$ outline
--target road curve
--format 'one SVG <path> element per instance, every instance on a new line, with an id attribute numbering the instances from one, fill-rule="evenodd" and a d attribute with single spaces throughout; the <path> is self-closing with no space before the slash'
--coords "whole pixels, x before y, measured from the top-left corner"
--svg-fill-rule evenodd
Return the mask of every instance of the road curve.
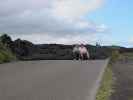
<path id="1" fill-rule="evenodd" d="M 57 60 L 57 61 L 52 60 L 54 61 L 46 60 L 48 61 L 34 61 L 10 63 L 6 64 L 1 64 L 0 67 L 0 100 L 94 100 L 97 88 L 98 88 L 101 77 L 108 62 L 107 60 L 86 61 L 67 61 L 65 60 L 61 61 Z"/>

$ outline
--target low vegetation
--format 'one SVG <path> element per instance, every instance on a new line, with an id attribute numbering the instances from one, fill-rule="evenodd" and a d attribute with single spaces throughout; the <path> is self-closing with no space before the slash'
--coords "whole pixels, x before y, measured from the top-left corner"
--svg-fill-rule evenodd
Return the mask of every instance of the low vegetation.
<path id="1" fill-rule="evenodd" d="M 111 66 L 110 63 L 106 70 L 103 77 L 101 84 L 101 87 L 100 87 L 96 97 L 96 100 L 109 100 L 109 98 L 111 95 L 113 91 L 113 88 L 112 88 L 114 80 L 113 82 L 113 74 L 111 68 Z"/>
<path id="2" fill-rule="evenodd" d="M 110 100 L 133 100 L 133 76 L 132 78 L 133 74 L 133 52 L 125 52 L 127 53 L 123 53 L 121 59 L 118 59 L 120 60 L 116 62 L 112 67 L 113 72 L 114 74 L 115 80 L 115 84 L 113 86 L 115 92 L 112 94 Z"/>
<path id="3" fill-rule="evenodd" d="M 26 40 L 24 40 L 18 39 L 13 41 L 10 36 L 6 35 L 8 34 L 2 34 L 4 35 L 0 36 L 1 42 L 2 43 L 7 47 L 9 51 L 10 51 L 16 55 L 17 59 L 22 60 L 72 60 L 73 58 L 72 50 L 74 46 L 75 45 L 71 45 L 55 44 L 33 44 L 33 43 Z M 116 56 L 120 55 L 117 53 L 121 52 L 119 53 L 129 52 L 133 51 L 133 48 L 127 48 L 116 46 L 101 46 L 98 44 L 94 46 L 95 45 L 91 45 L 87 44 L 86 46 L 89 51 L 90 55 L 90 59 L 104 59 L 109 58 L 113 53 L 114 55 L 113 59 L 117 57 Z"/>
<path id="4" fill-rule="evenodd" d="M 2 43 L 0 41 L 0 64 L 6 62 L 8 62 L 12 61 L 16 59 L 15 55 L 13 55 L 11 51 Z"/>
<path id="5" fill-rule="evenodd" d="M 133 59 L 133 52 L 131 53 L 132 52 L 128 53 L 123 53 L 123 57 L 121 58 L 126 59 Z"/>
<path id="6" fill-rule="evenodd" d="M 114 91 L 113 89 L 113 85 L 115 82 L 113 78 L 112 64 L 116 62 L 116 61 L 122 57 L 122 56 L 119 52 L 118 50 L 112 50 L 110 61 L 107 67 L 103 76 L 103 78 L 101 84 L 101 85 L 96 96 L 96 100 L 109 100 L 110 98 L 110 97 Z"/>
<path id="7" fill-rule="evenodd" d="M 110 58 L 110 63 L 112 63 L 116 62 L 119 58 L 121 58 L 122 55 L 120 54 L 118 50 L 112 50 Z"/>
<path id="8" fill-rule="evenodd" d="M 13 41 L 10 36 L 6 35 L 8 34 L 2 34 L 4 35 L 0 36 L 1 40 L 1 42 L 9 48 L 10 48 L 10 49 L 17 57 L 17 59 L 22 60 L 72 60 L 73 58 L 72 50 L 74 46 L 75 45 L 71 45 L 55 44 L 33 44 L 33 43 L 26 40 L 24 40 L 18 39 Z M 110 47 L 102 46 L 99 45 L 95 46 L 87 44 L 86 46 L 90 53 L 90 58 L 93 59 L 104 59 L 108 57 L 109 57 L 110 53 Z"/>
<path id="9" fill-rule="evenodd" d="M 15 60 L 15 56 L 13 56 L 11 52 L 5 51 L 0 51 L 0 64 L 5 62 L 9 62 Z"/>

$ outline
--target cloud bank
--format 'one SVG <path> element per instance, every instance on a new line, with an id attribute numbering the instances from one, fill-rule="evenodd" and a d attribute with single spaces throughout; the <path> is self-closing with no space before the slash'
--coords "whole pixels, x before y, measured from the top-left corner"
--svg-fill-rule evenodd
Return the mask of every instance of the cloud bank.
<path id="1" fill-rule="evenodd" d="M 30 39 L 30 41 L 43 43 L 47 42 L 66 43 L 73 43 L 77 41 L 83 41 L 85 42 L 91 39 L 90 37 L 86 38 L 87 34 L 89 36 L 95 36 L 91 34 L 103 33 L 102 32 L 106 31 L 107 27 L 104 24 L 98 25 L 92 21 L 88 20 L 86 20 L 85 15 L 91 12 L 96 10 L 102 6 L 104 2 L 104 0 L 20 0 L 22 1 L 14 0 L 0 0 L 1 1 L 0 6 L 0 32 L 11 33 L 12 33 L 13 38 L 20 37 Z M 54 38 L 56 35 L 56 39 Z"/>

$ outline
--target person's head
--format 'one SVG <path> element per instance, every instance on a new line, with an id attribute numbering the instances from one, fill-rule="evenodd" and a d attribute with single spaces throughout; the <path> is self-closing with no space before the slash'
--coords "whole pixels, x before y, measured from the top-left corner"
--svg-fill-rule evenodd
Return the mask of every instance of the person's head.
<path id="1" fill-rule="evenodd" d="M 74 47 L 79 47 L 79 44 L 75 44 Z"/>
<path id="2" fill-rule="evenodd" d="M 84 44 L 79 45 L 82 47 L 84 47 Z"/>

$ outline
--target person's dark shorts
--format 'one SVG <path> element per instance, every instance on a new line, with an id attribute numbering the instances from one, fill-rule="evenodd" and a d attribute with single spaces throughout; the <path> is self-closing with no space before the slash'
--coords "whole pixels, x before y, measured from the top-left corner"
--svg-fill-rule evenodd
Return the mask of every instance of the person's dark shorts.
<path id="1" fill-rule="evenodd" d="M 78 60 L 80 56 L 78 52 L 75 52 L 74 55 L 74 59 Z"/>

